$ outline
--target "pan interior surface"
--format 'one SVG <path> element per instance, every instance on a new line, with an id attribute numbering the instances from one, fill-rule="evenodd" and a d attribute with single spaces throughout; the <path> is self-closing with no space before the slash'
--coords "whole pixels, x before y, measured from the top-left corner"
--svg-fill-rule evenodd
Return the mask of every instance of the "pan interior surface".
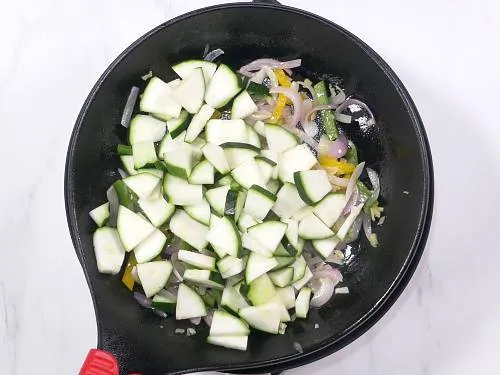
<path id="1" fill-rule="evenodd" d="M 85 272 L 93 297 L 98 321 L 99 347 L 113 353 L 117 358 L 123 372 L 139 371 L 145 374 L 172 373 L 208 369 L 259 370 L 275 368 L 281 369 L 324 356 L 343 346 L 363 332 L 376 321 L 372 318 L 389 307 L 390 294 L 399 294 L 417 263 L 423 248 L 431 208 L 432 184 L 430 161 L 418 115 L 404 89 L 392 72 L 367 46 L 339 27 L 312 15 L 295 10 L 259 5 L 238 4 L 211 8 L 186 15 L 160 26 L 136 43 L 117 59 L 101 78 L 89 97 L 78 119 L 69 149 L 66 176 L 66 200 L 69 223 L 76 250 Z M 301 58 L 305 68 L 298 73 L 316 78 L 338 78 L 354 96 L 366 102 L 375 114 L 378 125 L 364 129 L 355 123 L 343 128 L 357 145 L 368 165 L 380 172 L 383 202 L 387 218 L 383 226 L 375 228 L 381 246 L 373 250 L 365 240 L 352 249 L 352 256 L 342 272 L 351 294 L 336 296 L 320 310 L 312 310 L 307 320 L 298 320 L 290 324 L 285 335 L 274 336 L 252 332 L 247 352 L 231 351 L 205 344 L 208 328 L 202 324 L 196 328 L 197 335 L 189 337 L 174 334 L 174 329 L 191 326 L 172 318 L 162 319 L 141 308 L 116 276 L 100 275 L 97 270 L 92 243 L 92 233 L 95 228 L 87 212 L 104 201 L 108 187 L 118 178 L 119 159 L 114 152 L 116 144 L 126 141 L 126 130 L 119 125 L 123 108 L 129 91 L 133 85 L 145 86 L 140 77 L 150 70 L 164 79 L 175 79 L 170 64 L 187 59 L 200 58 L 207 43 L 213 48 L 221 48 L 226 52 L 220 61 L 235 67 L 261 57 L 275 57 L 283 60 Z M 300 355 L 293 346 L 298 342 L 305 352 Z"/>

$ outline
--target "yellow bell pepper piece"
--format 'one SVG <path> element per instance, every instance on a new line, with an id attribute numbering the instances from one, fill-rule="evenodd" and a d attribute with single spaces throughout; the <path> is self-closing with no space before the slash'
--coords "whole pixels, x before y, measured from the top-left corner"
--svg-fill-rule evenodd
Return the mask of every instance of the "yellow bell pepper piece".
<path id="1" fill-rule="evenodd" d="M 132 275 L 132 270 L 135 265 L 137 265 L 137 261 L 135 257 L 134 253 L 130 253 L 130 255 L 128 259 L 128 262 L 123 274 L 122 279 L 123 284 L 130 290 L 132 291 L 135 283 L 135 281 Z"/>
<path id="2" fill-rule="evenodd" d="M 273 70 L 277 78 L 279 85 L 280 85 L 284 87 L 291 87 L 291 81 L 290 79 L 282 69 L 275 69 Z"/>
<path id="3" fill-rule="evenodd" d="M 284 94 L 279 94 L 276 101 L 276 105 L 271 118 L 267 122 L 274 123 L 279 123 L 282 116 L 284 110 L 287 104 L 291 104 L 291 102 Z M 279 85 L 286 87 L 291 87 L 291 81 L 289 77 L 285 73 L 282 69 L 273 69 L 274 72 L 277 78 Z"/>
<path id="4" fill-rule="evenodd" d="M 337 173 L 335 174 L 343 175 L 348 174 L 352 174 L 356 166 L 353 164 L 345 162 L 340 161 L 333 157 L 330 157 L 326 155 L 320 155 L 319 158 L 319 162 L 321 166 L 326 167 L 336 168 L 337 169 Z"/>

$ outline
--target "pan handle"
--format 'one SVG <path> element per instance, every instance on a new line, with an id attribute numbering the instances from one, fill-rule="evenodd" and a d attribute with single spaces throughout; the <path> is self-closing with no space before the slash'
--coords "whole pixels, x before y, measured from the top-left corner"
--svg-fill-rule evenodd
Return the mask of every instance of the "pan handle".
<path id="1" fill-rule="evenodd" d="M 253 2 L 257 3 L 261 3 L 275 5 L 282 5 L 279 1 L 275 0 L 253 0 Z"/>
<path id="2" fill-rule="evenodd" d="M 91 349 L 88 354 L 82 367 L 80 370 L 79 375 L 92 375 L 98 373 L 104 375 L 119 375 L 119 367 L 117 361 L 112 354 L 103 350 Z M 129 374 L 132 375 L 141 375 L 139 374 Z"/>

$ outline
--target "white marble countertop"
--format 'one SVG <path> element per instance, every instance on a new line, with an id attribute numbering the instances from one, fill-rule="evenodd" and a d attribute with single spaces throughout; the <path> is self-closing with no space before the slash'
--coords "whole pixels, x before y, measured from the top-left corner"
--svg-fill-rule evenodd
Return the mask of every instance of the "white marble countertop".
<path id="1" fill-rule="evenodd" d="M 410 285 L 386 316 L 357 341 L 333 355 L 310 365 L 286 372 L 290 374 L 330 374 L 439 375 L 498 374 L 500 366 L 500 249 L 498 244 L 500 199 L 500 124 L 498 111 L 500 79 L 498 41 L 500 37 L 499 2 L 492 0 L 423 0 L 403 3 L 396 0 L 358 0 L 353 2 L 334 0 L 282 0 L 287 4 L 309 10 L 333 20 L 368 42 L 393 67 L 412 95 L 424 120 L 433 152 L 436 182 L 435 209 L 432 230 L 424 257 Z M 0 24 L 0 158 L 3 172 L 0 181 L 0 252 L 0 374 L 76 374 L 89 348 L 96 346 L 96 327 L 91 299 L 68 233 L 64 208 L 63 177 L 66 149 L 75 118 L 87 94 L 107 65 L 128 45 L 145 32 L 167 19 L 197 8 L 218 3 L 213 0 L 143 0 L 13 1 L 1 0 L 2 20 Z"/>

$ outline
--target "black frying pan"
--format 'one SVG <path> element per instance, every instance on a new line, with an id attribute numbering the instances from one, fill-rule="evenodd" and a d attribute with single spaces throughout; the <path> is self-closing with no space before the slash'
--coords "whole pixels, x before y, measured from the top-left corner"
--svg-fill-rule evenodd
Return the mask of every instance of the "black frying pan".
<path id="1" fill-rule="evenodd" d="M 146 374 L 180 373 L 198 370 L 221 370 L 237 372 L 263 372 L 278 371 L 311 362 L 334 352 L 360 336 L 388 310 L 407 284 L 422 254 L 431 219 L 433 198 L 433 181 L 431 155 L 421 119 L 406 89 L 391 69 L 373 50 L 352 34 L 331 22 L 308 12 L 283 6 L 274 1 L 261 1 L 257 3 L 226 4 L 198 10 L 169 21 L 146 34 L 124 51 L 103 74 L 88 97 L 77 119 L 68 149 L 65 180 L 65 195 L 68 223 L 76 251 L 86 276 L 94 302 L 98 328 L 98 348 L 111 352 L 118 360 L 122 373 L 139 372 Z M 347 296 L 335 297 L 321 309 L 312 311 L 308 320 L 294 322 L 283 336 L 252 333 L 247 352 L 233 351 L 205 344 L 208 328 L 198 327 L 198 334 L 193 337 L 174 335 L 175 328 L 184 325 L 172 319 L 162 320 L 139 306 L 117 276 L 100 275 L 97 271 L 92 244 L 93 224 L 88 215 L 89 210 L 101 203 L 108 187 L 117 179 L 118 158 L 114 153 L 116 144 L 125 141 L 126 131 L 119 124 L 125 101 L 131 86 L 143 84 L 139 77 L 150 69 L 167 80 L 175 77 L 168 64 L 201 55 L 207 43 L 226 52 L 221 61 L 236 67 L 259 57 L 274 57 L 284 60 L 302 57 L 304 68 L 297 73 L 315 78 L 334 75 L 341 79 L 347 90 L 366 102 L 375 113 L 378 125 L 367 130 L 351 125 L 344 129 L 357 145 L 368 164 L 380 171 L 382 192 L 387 218 L 384 226 L 375 228 L 382 246 L 374 250 L 362 239 L 344 270 L 346 282 L 352 292 Z M 293 342 L 300 343 L 304 351 L 300 354 L 294 349 Z"/>

